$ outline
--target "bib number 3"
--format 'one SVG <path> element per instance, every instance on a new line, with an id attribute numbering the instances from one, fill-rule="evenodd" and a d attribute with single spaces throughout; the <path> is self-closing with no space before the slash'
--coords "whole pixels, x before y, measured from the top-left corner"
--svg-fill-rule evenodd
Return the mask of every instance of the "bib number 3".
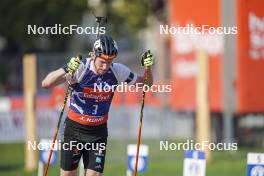
<path id="1" fill-rule="evenodd" d="M 95 115 L 97 114 L 98 110 L 98 105 L 93 105 L 93 110 L 92 114 Z"/>

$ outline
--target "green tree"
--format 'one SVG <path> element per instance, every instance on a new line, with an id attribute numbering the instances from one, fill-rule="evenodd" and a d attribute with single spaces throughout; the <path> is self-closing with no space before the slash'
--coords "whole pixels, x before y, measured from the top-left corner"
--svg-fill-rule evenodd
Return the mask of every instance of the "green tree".
<path id="1" fill-rule="evenodd" d="M 13 52 L 33 50 L 39 50 L 41 40 L 40 36 L 32 35 L 27 35 L 27 25 L 36 25 L 45 27 L 46 26 L 52 26 L 57 23 L 58 24 L 66 25 L 71 24 L 79 24 L 83 13 L 87 9 L 86 0 L 22 0 L 2 0 L 0 3 L 0 34 L 7 42 L 7 46 L 6 51 Z M 70 36 L 58 35 L 49 35 L 41 37 L 44 38 L 51 41 L 47 49 L 52 50 L 62 50 L 66 47 L 65 45 L 65 41 L 69 40 Z"/>

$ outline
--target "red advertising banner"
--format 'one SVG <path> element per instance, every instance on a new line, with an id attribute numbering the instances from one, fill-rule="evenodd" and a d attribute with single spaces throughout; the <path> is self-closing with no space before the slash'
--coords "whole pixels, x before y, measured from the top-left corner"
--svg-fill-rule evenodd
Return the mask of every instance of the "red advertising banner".
<path id="1" fill-rule="evenodd" d="M 237 58 L 236 62 L 237 68 L 236 100 L 238 113 L 259 112 L 264 112 L 264 83 L 263 79 L 264 73 L 264 8 L 264 0 L 237 0 L 237 24 L 238 28 L 237 43 Z"/>
<path id="2" fill-rule="evenodd" d="M 173 90 L 171 100 L 171 106 L 176 109 L 182 111 L 190 110 L 191 111 L 195 110 L 196 98 L 196 77 L 198 68 L 196 56 L 197 51 L 201 50 L 206 51 L 208 56 L 209 68 L 209 76 L 208 80 L 209 84 L 209 91 L 208 93 L 210 110 L 217 112 L 222 110 L 222 69 L 223 39 L 223 35 L 215 34 L 209 27 L 220 27 L 220 0 L 202 0 L 197 1 L 189 0 L 169 0 L 169 16 L 170 24 L 159 29 L 166 34 L 166 29 L 170 29 L 171 41 L 171 59 Z M 178 27 L 187 27 L 180 32 L 177 31 Z M 204 33 L 197 34 L 197 32 L 202 32 Z"/>

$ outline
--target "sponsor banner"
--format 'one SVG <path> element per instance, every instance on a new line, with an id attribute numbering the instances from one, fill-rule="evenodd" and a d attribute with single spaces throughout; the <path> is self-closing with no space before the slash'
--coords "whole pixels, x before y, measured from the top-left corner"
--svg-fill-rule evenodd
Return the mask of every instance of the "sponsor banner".
<path id="1" fill-rule="evenodd" d="M 237 60 L 236 58 L 237 66 L 237 74 L 236 90 L 237 94 L 236 98 L 237 110 L 238 113 L 259 112 L 264 112 L 264 84 L 263 80 L 264 70 L 264 10 L 263 12 L 264 0 L 237 0 L 237 24 L 239 31 L 237 38 Z"/>
<path id="2" fill-rule="evenodd" d="M 173 86 L 172 91 L 171 106 L 176 109 L 182 111 L 189 110 L 194 111 L 196 102 L 195 99 L 195 91 L 196 87 L 195 82 L 198 69 L 196 58 L 196 53 L 200 50 L 206 51 L 208 55 L 209 67 L 209 95 L 208 93 L 210 109 L 213 111 L 222 111 L 222 74 L 223 36 L 216 33 L 212 33 L 209 31 L 200 31 L 203 34 L 195 34 L 199 32 L 199 27 L 203 26 L 209 28 L 216 28 L 220 26 L 220 0 L 213 1 L 209 0 L 194 1 L 192 0 L 170 0 L 169 3 L 169 19 L 171 27 L 189 27 L 187 30 L 173 34 L 170 34 L 171 44 L 171 70 Z M 196 30 L 196 33 L 187 33 L 191 31 L 190 26 Z"/>
<path id="3" fill-rule="evenodd" d="M 248 153 L 247 158 L 247 176 L 259 176 L 264 175 L 264 153 Z"/>
<path id="4" fill-rule="evenodd" d="M 146 145 L 140 145 L 138 161 L 138 166 L 137 171 L 138 173 L 142 173 L 146 172 L 147 168 L 148 159 L 149 147 Z M 131 144 L 127 146 L 128 162 L 128 172 L 133 173 L 135 168 L 136 159 L 137 145 Z"/>
<path id="5" fill-rule="evenodd" d="M 183 176 L 205 176 L 206 170 L 206 166 L 205 153 L 202 151 L 192 151 L 190 150 L 185 152 L 184 163 Z"/>
<path id="6" fill-rule="evenodd" d="M 41 139 L 40 141 L 40 145 L 41 145 L 45 148 L 46 148 L 45 150 L 41 150 L 40 153 L 40 162 L 44 163 L 42 164 L 47 164 L 48 162 L 49 155 L 50 151 L 50 146 L 52 146 L 52 142 L 54 142 L 50 139 Z M 50 160 L 50 165 L 55 165 L 58 159 L 56 158 L 58 158 L 57 149 L 58 145 L 57 147 L 57 140 L 56 143 L 54 145 L 54 150 L 52 156 Z"/>

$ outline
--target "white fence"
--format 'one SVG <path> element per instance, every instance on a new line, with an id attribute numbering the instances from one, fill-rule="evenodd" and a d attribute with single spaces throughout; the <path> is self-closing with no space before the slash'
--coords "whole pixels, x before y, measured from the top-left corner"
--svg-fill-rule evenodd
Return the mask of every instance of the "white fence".
<path id="1" fill-rule="evenodd" d="M 144 111 L 142 138 L 154 138 L 158 139 L 163 138 L 189 138 L 193 137 L 194 129 L 193 116 L 185 114 L 181 114 L 167 110 L 161 110 L 160 108 L 150 107 L 146 106 Z M 109 135 L 112 139 L 117 139 L 124 138 L 131 139 L 136 138 L 137 134 L 139 119 L 140 106 L 128 107 L 123 106 L 121 107 L 115 107 L 110 109 L 110 115 L 108 123 Z M 0 112 L 0 142 L 20 142 L 24 141 L 24 112 L 16 110 L 17 111 L 4 112 Z M 39 138 L 52 138 L 57 124 L 59 114 L 58 110 L 48 109 L 38 109 L 36 114 L 36 118 L 37 132 Z M 60 131 L 60 135 L 63 130 L 63 122 Z"/>

